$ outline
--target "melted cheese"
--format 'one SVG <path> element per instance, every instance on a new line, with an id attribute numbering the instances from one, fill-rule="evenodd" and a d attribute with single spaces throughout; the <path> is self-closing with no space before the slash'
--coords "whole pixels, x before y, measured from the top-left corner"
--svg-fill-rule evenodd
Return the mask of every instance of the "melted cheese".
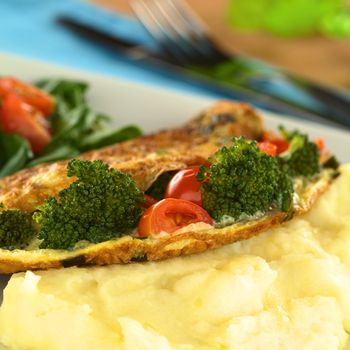
<path id="1" fill-rule="evenodd" d="M 320 199 L 309 213 L 253 238 L 200 254 L 153 263 L 120 265 L 104 267 L 63 269 L 13 275 L 4 293 L 4 302 L 0 310 L 0 340 L 11 349 L 58 349 L 183 350 L 296 350 L 334 350 L 343 349 L 350 329 L 350 166 L 343 167 L 343 173 Z"/>

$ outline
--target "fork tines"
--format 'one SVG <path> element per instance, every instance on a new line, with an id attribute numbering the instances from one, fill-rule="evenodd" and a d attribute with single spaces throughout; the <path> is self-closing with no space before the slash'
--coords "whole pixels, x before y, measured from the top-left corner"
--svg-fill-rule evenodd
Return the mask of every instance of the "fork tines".
<path id="1" fill-rule="evenodd" d="M 172 58 L 175 63 L 186 64 L 199 64 L 203 65 L 217 63 L 227 59 L 227 55 L 213 42 L 209 35 L 205 25 L 194 13 L 184 1 L 176 0 L 130 0 L 130 4 L 134 12 L 140 21 L 149 33 L 158 43 L 162 51 Z"/>

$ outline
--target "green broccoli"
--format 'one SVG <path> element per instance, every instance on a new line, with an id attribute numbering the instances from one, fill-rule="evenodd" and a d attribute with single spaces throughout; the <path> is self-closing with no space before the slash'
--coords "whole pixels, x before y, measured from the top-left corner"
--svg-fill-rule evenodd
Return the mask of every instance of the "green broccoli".
<path id="1" fill-rule="evenodd" d="M 325 169 L 330 169 L 337 170 L 339 168 L 340 164 L 337 158 L 333 155 L 332 155 L 328 157 L 329 158 L 324 161 L 326 162 L 323 162 L 322 167 Z"/>
<path id="2" fill-rule="evenodd" d="M 283 127 L 279 127 L 280 131 L 283 137 L 289 141 L 289 147 L 286 151 L 279 155 L 278 160 L 279 158 L 282 168 L 286 171 L 293 177 L 297 176 L 301 176 L 310 177 L 320 172 L 320 154 L 319 149 L 316 144 L 310 141 L 309 140 L 307 135 L 302 134 L 297 131 L 290 132 L 286 131 Z"/>
<path id="3" fill-rule="evenodd" d="M 38 207 L 38 212 L 33 215 L 34 219 L 40 224 L 39 237 L 42 241 L 39 248 L 70 249 L 79 241 L 84 240 L 95 243 L 105 241 L 126 234 L 135 228 L 142 213 L 141 206 L 144 200 L 144 196 L 130 176 L 117 170 L 111 168 L 100 160 L 91 161 L 73 160 L 68 163 L 67 172 L 68 177 L 77 176 L 78 179 L 67 188 L 59 192 L 58 199 L 51 197 L 42 205 Z"/>
<path id="4" fill-rule="evenodd" d="M 224 147 L 217 151 L 213 157 L 208 159 L 212 164 L 209 168 L 202 166 L 197 176 L 198 180 L 203 182 L 201 189 L 203 206 L 218 224 L 230 223 L 248 216 L 258 215 L 267 211 L 271 208 L 275 208 L 285 211 L 289 211 L 292 205 L 293 187 L 291 178 L 280 169 L 278 162 L 276 158 L 262 152 L 257 146 L 255 141 L 249 141 L 241 137 L 233 139 L 233 144 L 230 148 Z"/>
<path id="5" fill-rule="evenodd" d="M 25 212 L 15 209 L 6 209 L 2 203 L 0 203 L 0 247 L 11 250 L 24 248 L 35 235 L 36 231 L 35 226 L 30 213 Z"/>

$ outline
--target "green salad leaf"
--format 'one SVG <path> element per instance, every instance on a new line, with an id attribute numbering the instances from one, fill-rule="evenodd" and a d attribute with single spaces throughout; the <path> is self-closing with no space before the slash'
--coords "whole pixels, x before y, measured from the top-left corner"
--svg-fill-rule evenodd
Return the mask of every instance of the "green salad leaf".
<path id="1" fill-rule="evenodd" d="M 33 156 L 29 143 L 21 137 L 13 134 L 4 134 L 0 129 L 0 177 L 6 176 L 11 174 L 23 168 L 25 165 Z"/>
<path id="2" fill-rule="evenodd" d="M 256 0 L 252 1 L 242 0 L 232 0 L 229 2 L 228 15 L 228 19 L 231 25 L 244 30 L 255 31 L 266 31 L 279 36 L 288 37 L 304 36 L 319 33 L 329 37 L 346 38 L 350 37 L 350 17 L 349 2 L 346 0 L 288 0 Z"/>
<path id="3" fill-rule="evenodd" d="M 30 147 L 26 140 L 20 136 L 0 133 L 0 177 L 11 174 L 25 167 L 30 167 L 41 163 L 73 158 L 85 151 L 96 149 L 141 136 L 142 132 L 137 126 L 131 125 L 121 128 L 113 128 L 107 127 L 112 118 L 102 113 L 96 112 L 89 106 L 86 95 L 88 90 L 88 86 L 85 82 L 57 79 L 43 79 L 35 83 L 36 86 L 45 91 L 54 97 L 56 102 L 54 112 L 49 118 L 52 134 L 52 138 L 50 142 L 40 154 L 35 155 L 31 152 Z"/>
<path id="4" fill-rule="evenodd" d="M 105 129 L 99 130 L 85 137 L 79 144 L 79 148 L 84 151 L 87 151 L 92 149 L 101 148 L 107 146 L 111 144 L 122 142 L 131 139 L 139 137 L 141 134 L 140 130 L 137 126 L 131 125 L 117 130 L 111 129 Z"/>
<path id="5" fill-rule="evenodd" d="M 53 138 L 42 154 L 41 156 L 48 161 L 57 159 L 60 154 L 65 158 L 72 158 L 81 152 L 106 146 L 140 136 L 141 132 L 139 128 L 135 126 L 130 126 L 119 129 L 105 128 L 106 122 L 110 121 L 110 117 L 92 110 L 88 105 L 86 100 L 87 84 L 77 81 L 55 80 L 50 79 L 38 81 L 36 85 L 56 98 L 56 106 L 54 114 L 51 117 L 51 123 L 53 131 Z M 58 151 L 64 146 L 66 152 Z"/>

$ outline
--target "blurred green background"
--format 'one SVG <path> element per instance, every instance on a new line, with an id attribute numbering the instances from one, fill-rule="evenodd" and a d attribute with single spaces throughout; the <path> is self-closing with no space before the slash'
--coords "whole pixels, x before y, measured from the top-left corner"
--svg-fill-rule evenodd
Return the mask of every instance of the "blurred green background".
<path id="1" fill-rule="evenodd" d="M 350 37 L 350 8 L 348 0 L 231 0 L 229 6 L 228 18 L 231 25 L 237 28 L 253 31 L 266 31 L 278 35 L 287 37 L 311 35 L 317 33 L 331 37 Z"/>

